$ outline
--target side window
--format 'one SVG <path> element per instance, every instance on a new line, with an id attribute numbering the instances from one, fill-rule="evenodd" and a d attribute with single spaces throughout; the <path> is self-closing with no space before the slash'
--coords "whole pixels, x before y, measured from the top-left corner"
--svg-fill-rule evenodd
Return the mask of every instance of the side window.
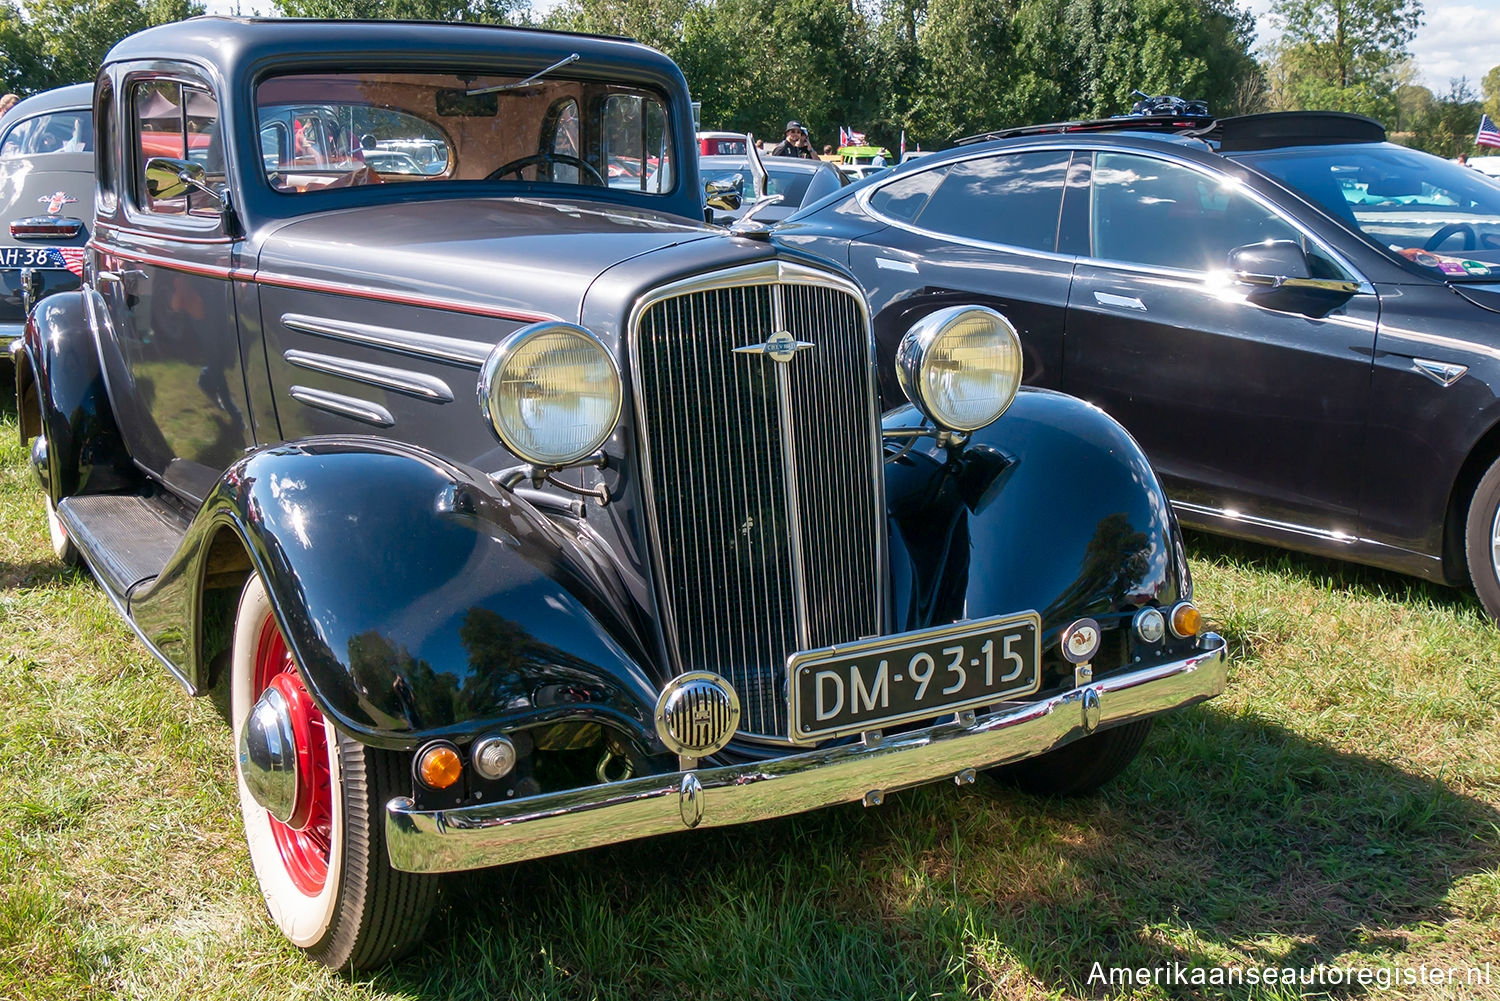
<path id="1" fill-rule="evenodd" d="M 51 153 L 86 152 L 94 149 L 92 111 L 61 111 L 47 113 L 26 119 L 13 125 L 0 141 L 0 158 Z"/>
<path id="2" fill-rule="evenodd" d="M 95 153 L 96 187 L 97 192 L 96 203 L 99 210 L 105 213 L 112 213 L 117 208 L 114 159 L 117 155 L 116 145 L 113 141 L 114 121 L 114 94 L 112 85 L 106 83 L 98 101 L 99 117 L 97 123 L 98 140 Z"/>
<path id="3" fill-rule="evenodd" d="M 941 183 L 947 173 L 947 168 L 937 168 L 919 172 L 885 184 L 870 196 L 869 206 L 874 211 L 888 218 L 909 223 L 913 222 Z"/>
<path id="4" fill-rule="evenodd" d="M 212 218 L 218 215 L 218 203 L 208 194 L 195 188 L 171 198 L 153 198 L 145 183 L 145 164 L 154 157 L 184 160 L 205 168 L 204 180 L 212 186 L 225 180 L 224 155 L 218 130 L 219 114 L 216 100 L 207 90 L 173 81 L 149 80 L 136 82 L 131 89 L 131 121 L 139 149 L 134 178 L 137 202 L 142 209 L 160 215 L 185 215 Z"/>
<path id="5" fill-rule="evenodd" d="M 1266 240 L 1288 240 L 1307 246 L 1299 231 L 1238 189 L 1234 184 L 1176 164 L 1134 154 L 1097 153 L 1092 176 L 1090 224 L 1092 256 L 1104 260 L 1201 272 L 1220 270 L 1226 266 L 1230 249 Z"/>
<path id="6" fill-rule="evenodd" d="M 954 164 L 915 221 L 921 228 L 961 238 L 1049 252 L 1055 250 L 1060 211 L 1070 152 L 1062 150 L 981 157 Z"/>
<path id="7" fill-rule="evenodd" d="M 609 187 L 660 193 L 668 191 L 674 186 L 671 139 L 667 129 L 667 116 L 661 104 L 654 99 L 638 95 L 612 95 L 604 102 L 600 130 Z"/>

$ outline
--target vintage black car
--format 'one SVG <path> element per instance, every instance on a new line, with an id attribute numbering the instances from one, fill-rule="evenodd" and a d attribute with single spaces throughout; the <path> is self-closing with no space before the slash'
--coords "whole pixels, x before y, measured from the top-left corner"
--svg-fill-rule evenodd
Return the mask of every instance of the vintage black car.
<path id="1" fill-rule="evenodd" d="M 1064 390 L 1105 408 L 1138 438 L 1164 481 L 1181 520 L 1190 526 L 1474 587 L 1490 615 L 1500 617 L 1500 220 L 1500 189 L 1472 170 L 1385 141 L 1384 128 L 1368 118 L 1328 113 L 1283 113 L 1219 120 L 1167 116 L 1030 127 L 978 138 L 806 211 L 781 230 L 780 241 L 849 266 L 870 296 L 883 357 L 890 358 L 910 324 L 955 302 L 987 304 L 1015 321 L 1027 352 L 1027 383 Z M 881 399 L 892 405 L 901 394 L 887 367 Z"/>
<path id="2" fill-rule="evenodd" d="M 93 162 L 92 85 L 84 84 L 55 89 L 21 101 L 0 119 L 0 350 L 6 350 L 21 336 L 28 306 L 54 292 L 79 288 L 83 256 L 93 212 Z"/>
<path id="3" fill-rule="evenodd" d="M 848 802 L 878 805 L 891 791 L 1002 766 L 1025 787 L 1058 794 L 1096 787 L 1133 758 L 1154 715 L 1216 695 L 1225 683 L 1224 641 L 1202 630 L 1176 525 L 1153 472 L 1128 434 L 1094 408 L 1056 392 L 1018 391 L 1022 358 L 1011 324 L 993 311 L 960 303 L 913 326 L 897 362 L 913 402 L 880 413 L 867 304 L 844 270 L 704 222 L 686 83 L 669 59 L 628 41 L 476 26 L 201 18 L 131 36 L 111 51 L 96 83 L 98 209 L 82 290 L 48 297 L 32 313 L 16 361 L 23 436 L 63 534 L 153 654 L 194 694 L 228 686 L 246 839 L 269 910 L 288 939 L 325 964 L 359 969 L 413 945 L 435 903 L 434 873 L 514 862 L 687 828 L 734 824 Z M 386 172 L 364 150 L 440 144 L 441 173 Z"/>

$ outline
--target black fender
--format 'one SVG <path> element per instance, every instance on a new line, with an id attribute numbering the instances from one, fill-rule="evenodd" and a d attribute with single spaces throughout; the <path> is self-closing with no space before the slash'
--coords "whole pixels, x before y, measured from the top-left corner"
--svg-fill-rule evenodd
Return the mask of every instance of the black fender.
<path id="1" fill-rule="evenodd" d="M 29 314 L 20 349 L 15 352 L 16 388 L 22 440 L 34 439 L 30 461 L 43 488 L 54 503 L 70 496 L 137 488 L 142 478 L 131 460 L 110 405 L 84 291 L 48 295 Z"/>
<path id="2" fill-rule="evenodd" d="M 1043 616 L 1043 650 L 1056 646 L 1058 630 L 1085 615 L 1111 630 L 1145 604 L 1166 606 L 1191 595 L 1191 581 L 1177 523 L 1158 479 L 1140 448 L 1119 424 L 1093 405 L 1054 391 L 1023 388 L 1000 420 L 972 435 L 960 449 L 944 449 L 925 437 L 921 445 L 886 465 L 895 628 L 909 630 L 960 620 L 1034 609 Z M 920 415 L 910 405 L 885 414 L 885 429 L 919 427 Z"/>
<path id="3" fill-rule="evenodd" d="M 584 527 L 564 528 L 478 473 L 423 450 L 378 438 L 313 438 L 267 448 L 232 465 L 202 505 L 177 553 L 154 583 L 129 597 L 130 614 L 144 635 L 198 689 L 205 687 L 218 639 L 205 635 L 203 601 L 234 596 L 249 567 L 262 576 L 285 636 L 316 702 L 337 727 L 365 743 L 404 750 L 434 737 L 465 738 L 493 725 L 509 729 L 564 719 L 589 719 L 612 724 L 650 753 L 662 751 L 651 717 L 661 682 L 642 621 L 606 556 Z M 235 556 L 241 547 L 251 566 L 234 573 Z"/>

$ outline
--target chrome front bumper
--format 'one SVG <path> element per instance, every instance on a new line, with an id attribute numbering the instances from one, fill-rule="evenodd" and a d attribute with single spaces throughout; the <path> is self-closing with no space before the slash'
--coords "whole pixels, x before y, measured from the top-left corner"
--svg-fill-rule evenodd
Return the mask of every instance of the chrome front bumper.
<path id="1" fill-rule="evenodd" d="M 16 322 L 0 322 L 0 352 L 9 357 L 13 345 L 19 344 L 24 336 L 25 326 L 24 320 Z"/>
<path id="2" fill-rule="evenodd" d="M 1101 730 L 1209 699 L 1223 691 L 1227 669 L 1224 639 L 1208 632 L 1194 656 L 1106 678 L 1036 702 L 1009 703 L 967 725 L 952 722 L 894 736 L 872 745 L 859 743 L 812 750 L 769 761 L 644 777 L 496 803 L 429 812 L 417 811 L 409 798 L 399 796 L 387 804 L 386 839 L 392 866 L 415 873 L 466 870 L 550 856 L 695 827 L 716 827 L 786 816 L 844 802 L 881 803 L 886 793 L 945 779 L 972 782 L 976 771 L 1038 755 Z"/>

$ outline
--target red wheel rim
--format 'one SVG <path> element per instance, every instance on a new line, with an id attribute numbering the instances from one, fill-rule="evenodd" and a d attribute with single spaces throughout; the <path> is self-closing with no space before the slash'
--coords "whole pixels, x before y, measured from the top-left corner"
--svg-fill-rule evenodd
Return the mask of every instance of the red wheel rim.
<path id="1" fill-rule="evenodd" d="M 327 743 L 323 717 L 306 690 L 275 619 L 268 615 L 262 626 L 255 656 L 254 697 L 258 699 L 267 688 L 275 687 L 287 701 L 297 751 L 298 795 L 293 814 L 286 823 L 267 815 L 273 838 L 290 879 L 302 893 L 315 897 L 326 885 L 331 848 L 332 796 Z"/>

